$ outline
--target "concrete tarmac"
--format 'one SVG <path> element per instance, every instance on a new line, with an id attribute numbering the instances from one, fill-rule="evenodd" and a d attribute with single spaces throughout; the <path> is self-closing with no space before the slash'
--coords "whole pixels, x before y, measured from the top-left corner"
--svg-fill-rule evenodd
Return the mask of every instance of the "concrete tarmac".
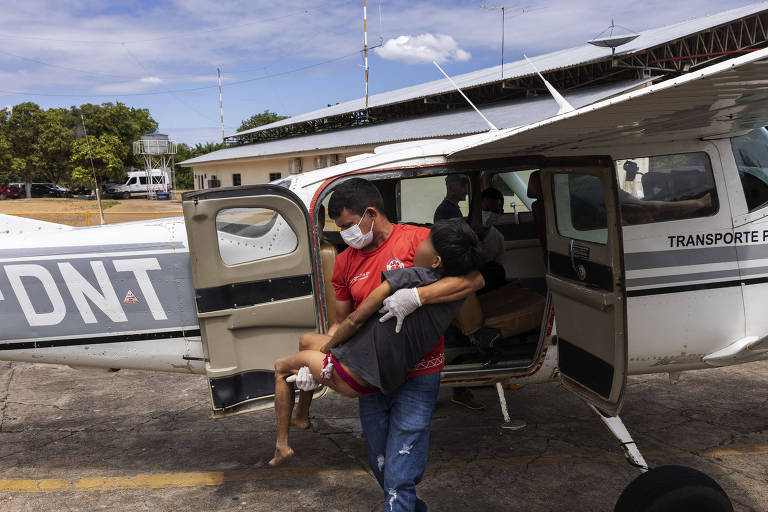
<path id="1" fill-rule="evenodd" d="M 138 372 L 97 373 L 58 366 L 0 363 L 0 511 L 183 511 L 276 510 L 373 511 L 382 509 L 383 494 L 368 471 L 356 402 L 330 394 L 313 405 L 313 431 L 291 432 L 296 457 L 274 470 L 265 466 L 273 451 L 275 429 L 272 411 L 219 420 L 210 419 L 206 382 L 201 376 Z M 623 488 L 640 473 L 625 462 L 617 443 L 583 402 L 555 383 L 507 391 L 511 413 L 529 422 L 525 431 L 502 431 L 500 409 L 493 389 L 476 390 L 476 396 L 489 406 L 485 411 L 469 411 L 450 403 L 450 390 L 444 388 L 433 420 L 429 467 L 418 492 L 434 511 L 610 511 Z M 737 511 L 768 512 L 768 361 L 743 366 L 685 373 L 674 386 L 664 374 L 630 378 L 623 419 L 651 466 L 674 464 L 690 465 L 714 477 L 731 497 Z"/>

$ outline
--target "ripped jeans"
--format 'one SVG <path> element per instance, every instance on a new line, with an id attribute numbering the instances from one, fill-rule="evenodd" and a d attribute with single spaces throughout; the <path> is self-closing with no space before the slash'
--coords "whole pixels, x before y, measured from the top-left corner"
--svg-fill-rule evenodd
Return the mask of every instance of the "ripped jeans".
<path id="1" fill-rule="evenodd" d="M 416 497 L 416 488 L 424 473 L 427 460 L 431 418 L 437 400 L 440 383 L 440 371 L 432 374 L 408 378 L 393 394 L 386 396 L 381 392 L 359 398 L 359 409 L 362 426 L 366 436 L 368 463 L 384 492 L 385 501 L 382 510 L 386 512 L 415 511 L 421 512 L 427 510 L 426 504 Z"/>

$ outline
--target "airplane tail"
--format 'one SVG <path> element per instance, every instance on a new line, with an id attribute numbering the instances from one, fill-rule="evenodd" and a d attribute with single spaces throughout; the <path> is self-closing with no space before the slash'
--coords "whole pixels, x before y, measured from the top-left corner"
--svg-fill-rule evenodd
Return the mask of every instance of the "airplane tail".
<path id="1" fill-rule="evenodd" d="M 21 217 L 14 215 L 0 214 L 0 234 L 18 234 L 34 232 L 39 232 L 75 229 L 71 226 Z"/>

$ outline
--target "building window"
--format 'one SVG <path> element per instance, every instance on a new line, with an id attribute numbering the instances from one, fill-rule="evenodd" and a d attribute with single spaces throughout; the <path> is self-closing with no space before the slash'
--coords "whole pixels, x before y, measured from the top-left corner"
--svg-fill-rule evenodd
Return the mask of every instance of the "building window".
<path id="1" fill-rule="evenodd" d="M 233 186 L 240 186 L 241 184 L 241 174 L 239 173 L 234 173 L 232 176 L 232 182 Z"/>
<path id="2" fill-rule="evenodd" d="M 218 180 L 217 176 L 213 175 L 208 180 L 208 188 L 218 188 L 222 185 L 221 184 L 220 180 Z"/>
<path id="3" fill-rule="evenodd" d="M 269 180 L 270 182 L 281 179 L 282 175 L 280 172 L 276 172 L 274 173 L 269 173 Z"/>

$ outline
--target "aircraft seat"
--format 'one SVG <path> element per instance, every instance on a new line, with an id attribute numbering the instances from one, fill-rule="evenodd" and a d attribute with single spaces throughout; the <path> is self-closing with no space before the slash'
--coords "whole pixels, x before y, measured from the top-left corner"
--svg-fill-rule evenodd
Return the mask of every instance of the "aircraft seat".
<path id="1" fill-rule="evenodd" d="M 466 298 L 464 303 L 457 313 L 453 323 L 465 336 L 469 337 L 483 328 L 498 329 L 504 338 L 510 338 L 537 329 L 540 325 L 545 305 L 545 298 L 533 291 L 523 287 L 516 283 L 509 283 L 501 287 L 478 296 L 473 293 Z"/>
<path id="2" fill-rule="evenodd" d="M 531 209 L 538 234 L 546 259 L 547 246 L 546 241 L 547 234 L 546 225 L 546 220 L 544 206 L 542 201 L 541 182 L 540 171 L 534 171 L 530 176 L 527 191 L 527 196 L 535 199 L 531 205 Z"/>
<path id="3" fill-rule="evenodd" d="M 331 243 L 324 240 L 320 246 L 320 255 L 324 285 L 324 289 L 326 301 L 327 325 L 329 326 L 335 322 L 336 305 L 335 290 L 332 284 L 332 278 L 335 261 L 338 254 L 336 247 Z"/>

